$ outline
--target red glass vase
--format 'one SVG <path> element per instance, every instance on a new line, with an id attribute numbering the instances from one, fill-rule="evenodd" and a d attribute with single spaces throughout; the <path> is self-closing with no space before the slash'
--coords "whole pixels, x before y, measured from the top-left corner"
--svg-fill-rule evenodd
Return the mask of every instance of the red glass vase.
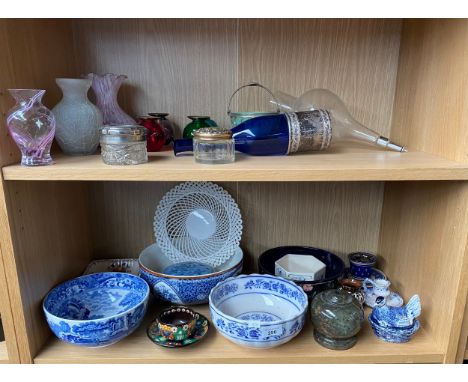
<path id="1" fill-rule="evenodd" d="M 165 143 L 166 139 L 166 135 L 164 130 L 162 126 L 156 122 L 156 120 L 152 117 L 144 117 L 140 117 L 137 119 L 137 123 L 142 126 L 148 130 L 147 135 L 147 152 L 156 152 L 161 151 Z"/>

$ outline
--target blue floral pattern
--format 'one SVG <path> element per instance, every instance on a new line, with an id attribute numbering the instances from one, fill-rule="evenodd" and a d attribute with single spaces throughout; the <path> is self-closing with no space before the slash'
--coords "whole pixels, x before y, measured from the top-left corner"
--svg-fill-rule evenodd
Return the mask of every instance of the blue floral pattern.
<path id="1" fill-rule="evenodd" d="M 43 304 L 46 319 L 53 333 L 61 340 L 75 344 L 92 347 L 108 345 L 118 341 L 133 332 L 140 324 L 146 312 L 149 295 L 149 287 L 143 280 L 136 276 L 124 273 L 97 273 L 80 277 L 61 284 L 52 290 L 46 297 Z"/>
<path id="2" fill-rule="evenodd" d="M 248 312 L 240 315 L 236 317 L 236 318 L 249 321 L 249 320 L 254 321 L 269 322 L 277 320 L 281 320 L 281 318 L 270 313 L 264 312 Z"/>
<path id="3" fill-rule="evenodd" d="M 220 282 L 241 272 L 242 266 L 241 262 L 237 267 L 217 276 L 194 279 L 166 278 L 154 275 L 148 272 L 144 269 L 140 267 L 140 276 L 150 285 L 155 296 L 163 300 L 176 304 L 192 305 L 208 303 L 208 297 L 212 289 Z"/>
<path id="4" fill-rule="evenodd" d="M 291 288 L 283 283 L 273 280 L 257 278 L 248 281 L 243 285 L 246 290 L 258 289 L 272 291 L 296 301 L 302 306 L 303 306 L 307 298 L 304 295 L 301 290 Z"/>
<path id="5" fill-rule="evenodd" d="M 261 347 L 266 348 L 279 345 L 288 341 L 300 332 L 304 326 L 308 303 L 306 294 L 294 283 L 284 279 L 266 275 L 242 275 L 236 278 L 231 278 L 219 284 L 212 290 L 209 301 L 212 320 L 218 331 L 233 342 L 250 347 Z M 236 317 L 231 317 L 219 311 L 216 307 L 221 305 L 228 299 L 236 295 L 248 293 L 255 294 L 259 293 L 263 294 L 267 293 L 283 297 L 290 302 L 291 310 L 298 312 L 289 319 L 282 319 L 275 314 L 261 311 L 248 311 L 240 314 Z"/>
<path id="6" fill-rule="evenodd" d="M 181 263 L 175 263 L 170 265 L 164 269 L 162 273 L 167 275 L 182 276 L 192 276 L 209 274 L 215 272 L 214 268 L 210 265 L 196 262 L 183 262 Z"/>

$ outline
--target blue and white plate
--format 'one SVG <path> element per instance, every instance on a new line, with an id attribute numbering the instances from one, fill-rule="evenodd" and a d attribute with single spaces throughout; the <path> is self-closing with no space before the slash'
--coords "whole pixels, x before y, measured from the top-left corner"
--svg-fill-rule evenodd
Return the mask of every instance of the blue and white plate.
<path id="1" fill-rule="evenodd" d="M 146 312 L 150 290 L 148 284 L 140 277 L 127 273 L 109 272 L 85 275 L 65 282 L 52 289 L 44 299 L 43 308 L 47 321 L 52 331 L 59 339 L 73 344 L 91 347 L 98 347 L 112 344 L 131 334 L 141 323 Z"/>

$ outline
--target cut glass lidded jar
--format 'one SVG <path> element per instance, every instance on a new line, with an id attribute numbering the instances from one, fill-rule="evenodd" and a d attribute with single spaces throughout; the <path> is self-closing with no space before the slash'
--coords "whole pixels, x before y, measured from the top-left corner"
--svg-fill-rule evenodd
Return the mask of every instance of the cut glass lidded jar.
<path id="1" fill-rule="evenodd" d="M 121 125 L 119 126 L 106 126 L 101 129 L 100 143 L 101 145 L 101 155 L 104 162 L 109 165 L 134 165 L 144 163 L 148 161 L 146 143 L 147 129 L 141 126 L 135 125 Z"/>
<path id="2" fill-rule="evenodd" d="M 196 162 L 206 164 L 225 164 L 234 162 L 235 158 L 235 146 L 231 130 L 220 128 L 207 127 L 194 131 L 193 138 L 193 151 Z"/>

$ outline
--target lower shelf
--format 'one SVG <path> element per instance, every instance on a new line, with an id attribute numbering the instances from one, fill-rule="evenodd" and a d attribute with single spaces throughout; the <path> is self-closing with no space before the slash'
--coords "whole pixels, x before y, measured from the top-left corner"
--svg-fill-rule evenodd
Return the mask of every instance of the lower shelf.
<path id="1" fill-rule="evenodd" d="M 0 341 L 0 364 L 8 363 L 9 361 L 6 345 L 6 342 L 4 341 Z"/>
<path id="2" fill-rule="evenodd" d="M 420 330 L 411 341 L 405 344 L 393 344 L 384 342 L 376 338 L 366 320 L 356 345 L 351 349 L 344 351 L 333 351 L 322 347 L 314 341 L 312 325 L 308 322 L 301 333 L 288 343 L 273 349 L 263 350 L 257 350 L 244 348 L 232 343 L 220 335 L 212 325 L 205 339 L 199 343 L 181 349 L 168 349 L 159 347 L 151 342 L 146 335 L 146 330 L 149 324 L 156 315 L 156 310 L 153 304 L 148 313 L 145 321 L 135 333 L 116 344 L 106 347 L 93 349 L 75 346 L 59 341 L 54 336 L 44 347 L 35 359 L 35 363 L 438 363 L 443 361 L 443 354 L 424 330 Z M 210 318 L 207 304 L 194 309 Z"/>

